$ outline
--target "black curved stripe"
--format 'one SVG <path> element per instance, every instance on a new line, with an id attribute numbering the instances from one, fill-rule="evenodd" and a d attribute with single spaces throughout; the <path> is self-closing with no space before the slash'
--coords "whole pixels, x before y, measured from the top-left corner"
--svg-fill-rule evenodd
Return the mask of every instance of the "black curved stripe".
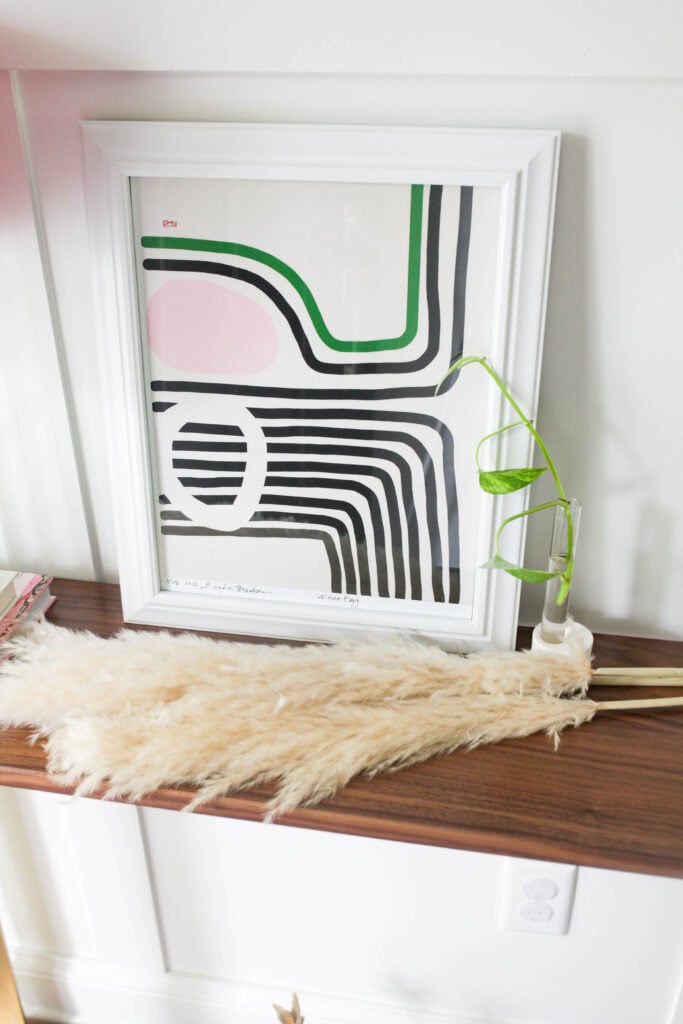
<path id="1" fill-rule="evenodd" d="M 338 438 L 364 441 L 370 446 L 366 452 L 359 446 L 353 450 L 357 453 L 379 460 L 388 459 L 398 465 L 400 460 L 412 480 L 412 469 L 403 456 L 375 442 L 385 442 L 404 445 L 414 452 L 423 466 L 426 495 L 426 514 L 433 567 L 443 565 L 443 554 L 438 517 L 438 504 L 435 474 L 431 455 L 421 441 L 404 432 L 375 429 L 370 430 L 341 427 L 321 427 L 308 424 L 307 425 L 266 426 L 263 433 L 268 437 L 304 436 L 308 438 Z M 403 488 L 404 509 L 409 529 L 409 537 L 413 534 L 419 538 L 419 528 L 416 520 L 417 510 L 414 503 L 414 489 L 409 485 L 408 492 Z M 432 572 L 435 601 L 444 601 L 443 581 Z M 414 550 L 409 560 L 412 567 L 415 555 Z"/>
<path id="2" fill-rule="evenodd" d="M 453 299 L 453 312 L 451 346 L 451 364 L 463 354 L 465 324 L 467 271 L 468 267 L 472 216 L 473 196 L 473 187 L 462 187 L 460 191 L 460 204 L 459 227 L 456 251 L 456 272 L 454 276 Z M 450 386 L 454 383 L 460 371 L 459 370 L 449 378 Z"/>
<path id="3" fill-rule="evenodd" d="M 345 513 L 349 518 L 353 526 L 353 544 L 357 554 L 359 586 L 361 595 L 370 596 L 372 591 L 367 549 L 367 539 L 362 518 L 357 508 L 349 502 L 336 499 L 278 493 L 267 493 L 260 498 L 260 505 L 278 505 L 302 508 L 314 508 Z"/>
<path id="4" fill-rule="evenodd" d="M 307 513 L 285 512 L 275 510 L 254 511 L 250 522 L 272 522 L 301 523 L 307 527 L 311 525 L 325 526 L 334 531 L 339 541 L 346 584 L 343 592 L 350 594 L 357 594 L 357 582 L 349 532 L 345 522 L 332 516 Z"/>
<path id="5" fill-rule="evenodd" d="M 393 387 L 374 389 L 332 388 L 286 388 L 227 384 L 216 382 L 192 381 L 155 380 L 150 383 L 151 391 L 190 394 L 216 394 L 240 396 L 260 399 L 267 398 L 313 400 L 347 400 L 374 401 L 401 398 L 434 398 L 439 381 L 421 387 Z M 440 393 L 445 393 L 452 385 L 452 378 L 448 377 L 440 387 Z"/>
<path id="6" fill-rule="evenodd" d="M 369 409 L 325 408 L 312 409 L 301 407 L 250 407 L 249 411 L 258 419 L 344 420 L 385 421 L 423 426 L 434 431 L 440 438 L 443 455 L 440 470 L 443 475 L 446 503 L 448 511 L 449 551 L 447 563 L 450 569 L 459 568 L 459 511 L 457 489 L 455 477 L 455 455 L 453 435 L 449 427 L 436 417 L 421 413 L 381 409 Z M 455 591 L 452 583 L 449 596 L 450 603 L 456 603 L 460 600 L 459 577 L 455 577 Z"/>
<path id="7" fill-rule="evenodd" d="M 427 300 L 427 344 L 420 356 L 410 361 L 346 363 L 327 362 L 316 356 L 299 316 L 278 288 L 263 276 L 245 268 L 211 260 L 152 258 L 143 259 L 143 268 L 150 271 L 164 271 L 212 274 L 242 281 L 260 290 L 273 304 L 285 319 L 305 363 L 316 372 L 326 374 L 378 374 L 416 372 L 430 364 L 438 353 L 440 336 L 440 319 L 438 283 L 440 215 L 443 186 L 432 184 L 429 194 L 426 247 L 425 276 Z"/>
<path id="8" fill-rule="evenodd" d="M 351 475 L 356 477 L 369 476 L 377 480 L 381 487 L 387 506 L 387 514 L 390 536 L 390 551 L 392 558 L 394 581 L 394 597 L 399 598 L 406 598 L 406 582 L 405 567 L 403 555 L 402 526 L 399 513 L 398 497 L 391 474 L 383 468 L 370 464 L 344 465 L 331 462 L 311 462 L 300 458 L 296 461 L 277 461 L 269 460 L 267 466 L 268 473 L 323 473 L 347 477 Z"/>
<path id="9" fill-rule="evenodd" d="M 179 477 L 179 481 L 184 487 L 193 488 L 239 487 L 242 483 L 242 478 L 238 477 Z"/>
<path id="10" fill-rule="evenodd" d="M 195 527 L 189 528 L 163 525 L 161 529 L 162 534 L 167 535 L 224 536 L 261 537 L 274 537 L 298 539 L 312 539 L 321 541 L 324 545 L 330 568 L 331 578 L 329 591 L 333 593 L 342 593 L 342 571 L 338 553 L 333 540 L 327 532 L 318 530 L 282 527 L 259 528 L 251 527 L 244 527 L 232 532 L 221 531 L 203 527 Z"/>
<path id="11" fill-rule="evenodd" d="M 422 600 L 422 578 L 420 558 L 420 534 L 417 522 L 409 514 L 413 492 L 411 467 L 402 456 L 388 450 L 379 453 L 374 451 L 365 453 L 360 450 L 358 445 L 344 444 L 287 444 L 277 441 L 268 443 L 268 453 L 286 455 L 294 455 L 300 452 L 306 455 L 338 455 L 357 460 L 358 455 L 366 455 L 370 458 L 391 463 L 398 471 L 402 500 L 408 537 L 408 565 L 411 583 L 411 598 L 415 601 Z M 356 464 L 349 468 L 354 472 L 359 468 Z"/>
<path id="12" fill-rule="evenodd" d="M 194 433 L 215 434 L 237 436 L 244 436 L 243 431 L 238 426 L 212 423 L 186 422 L 180 429 L 180 433 Z"/>
<path id="13" fill-rule="evenodd" d="M 292 445 L 278 442 L 273 442 L 268 445 L 269 453 L 276 454 L 338 455 L 355 459 L 362 453 L 357 446 L 328 444 L 320 445 L 301 443 Z M 408 567 L 411 584 L 411 598 L 419 601 L 422 597 L 422 585 L 420 569 L 420 543 L 417 525 L 414 520 L 407 519 Z M 396 453 L 386 450 L 378 453 L 373 453 L 372 457 L 389 462 L 397 468 L 400 477 L 402 496 L 402 507 L 405 509 L 409 507 L 411 495 L 411 476 L 410 469 L 404 458 Z"/>
<path id="14" fill-rule="evenodd" d="M 324 545 L 330 568 L 331 577 L 329 591 L 333 593 L 342 593 L 342 570 L 336 546 L 330 535 L 325 531 L 302 528 L 274 527 L 260 529 L 258 528 L 244 527 L 234 532 L 234 536 L 282 537 L 294 539 L 313 539 L 320 540 Z"/>
<path id="15" fill-rule="evenodd" d="M 229 505 L 234 504 L 237 498 L 237 495 L 221 495 L 210 494 L 206 495 L 193 495 L 194 498 L 203 504 L 212 506 Z"/>
<path id="16" fill-rule="evenodd" d="M 172 459 L 172 465 L 174 469 L 182 469 L 207 470 L 229 472 L 244 472 L 246 469 L 246 462 L 234 462 L 230 461 L 226 462 L 210 460 L 204 460 L 182 459 Z"/>
<path id="17" fill-rule="evenodd" d="M 373 489 L 365 484 L 353 479 L 340 480 L 322 476 L 304 477 L 270 475 L 265 478 L 265 487 L 289 488 L 298 487 L 310 489 L 331 489 L 353 491 L 363 497 L 368 506 L 374 541 L 374 558 L 377 577 L 378 597 L 389 597 L 384 525 L 383 525 L 379 500 Z"/>
<path id="18" fill-rule="evenodd" d="M 172 451 L 225 452 L 247 452 L 247 444 L 244 442 L 216 442 L 175 440 L 172 444 Z"/>
<path id="19" fill-rule="evenodd" d="M 208 260 L 189 260 L 148 258 L 143 261 L 144 269 L 150 271 L 203 274 L 225 277 L 241 281 L 258 289 L 270 299 L 286 321 L 305 363 L 314 371 L 321 374 L 346 375 L 380 374 L 415 372 L 427 366 L 437 356 L 439 337 L 428 328 L 427 346 L 419 358 L 410 361 L 385 363 L 356 362 L 352 363 L 334 363 L 322 361 L 313 354 L 310 343 L 299 317 L 289 303 L 272 284 L 260 275 L 244 268 Z"/>
<path id="20" fill-rule="evenodd" d="M 154 380 L 150 384 L 152 392 L 225 394 L 249 397 L 309 400 L 313 399 L 334 400 L 374 401 L 401 398 L 433 398 L 437 389 L 442 395 L 455 385 L 458 374 L 453 374 L 443 381 L 436 379 L 428 385 L 387 387 L 374 389 L 344 388 L 283 388 L 213 382 L 172 381 Z M 448 366 L 462 353 L 464 344 L 464 298 L 466 290 L 473 195 L 473 186 L 460 186 L 461 203 L 456 256 L 454 271 L 454 295 L 459 296 L 459 315 L 454 317 Z M 431 299 L 429 287 L 427 293 L 428 312 Z"/>
<path id="21" fill-rule="evenodd" d="M 321 478 L 302 479 L 294 477 L 266 477 L 265 488 L 304 487 L 332 488 L 356 491 L 365 498 L 370 508 L 375 542 L 374 546 L 378 581 L 378 596 L 388 597 L 387 568 L 383 525 L 377 497 L 372 489 L 355 481 L 346 482 Z M 362 517 L 355 506 L 342 500 L 304 496 L 263 493 L 260 504 L 284 504 L 301 507 L 326 508 L 345 512 L 352 521 L 359 567 L 360 586 L 361 594 L 372 595 L 366 533 Z M 234 504 L 237 495 L 192 495 L 200 502 L 213 506 Z M 178 520 L 193 522 L 184 513 L 173 511 L 160 511 L 161 520 Z"/>

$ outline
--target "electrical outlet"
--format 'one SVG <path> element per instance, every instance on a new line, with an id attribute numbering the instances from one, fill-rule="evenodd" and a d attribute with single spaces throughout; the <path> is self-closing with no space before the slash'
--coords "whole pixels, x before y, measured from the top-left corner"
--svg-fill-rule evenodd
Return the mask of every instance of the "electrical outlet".
<path id="1" fill-rule="evenodd" d="M 505 858 L 502 880 L 499 927 L 504 930 L 517 930 L 540 934 L 566 935 L 569 931 L 577 874 L 577 866 L 550 862 Z"/>

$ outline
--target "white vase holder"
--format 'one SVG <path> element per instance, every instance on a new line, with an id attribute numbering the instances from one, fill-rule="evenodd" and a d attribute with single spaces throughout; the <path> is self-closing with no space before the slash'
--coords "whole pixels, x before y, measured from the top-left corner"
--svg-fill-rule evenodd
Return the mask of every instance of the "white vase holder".
<path id="1" fill-rule="evenodd" d="M 571 655 L 580 651 L 590 656 L 593 645 L 593 633 L 586 627 L 570 618 L 568 618 L 563 638 L 559 641 L 555 640 L 548 640 L 543 638 L 542 624 L 540 623 L 534 628 L 532 636 L 531 651 Z"/>

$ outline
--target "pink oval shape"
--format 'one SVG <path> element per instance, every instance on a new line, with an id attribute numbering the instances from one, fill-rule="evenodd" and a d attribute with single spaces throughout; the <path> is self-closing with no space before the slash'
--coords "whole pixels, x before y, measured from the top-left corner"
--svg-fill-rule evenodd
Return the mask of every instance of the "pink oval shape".
<path id="1" fill-rule="evenodd" d="M 149 344 L 158 357 L 170 367 L 192 373 L 225 374 L 254 374 L 262 371 L 272 364 L 277 355 L 278 339 L 275 325 L 267 312 L 252 300 L 231 289 L 213 281 L 176 279 L 165 282 L 147 301 L 147 327 Z"/>

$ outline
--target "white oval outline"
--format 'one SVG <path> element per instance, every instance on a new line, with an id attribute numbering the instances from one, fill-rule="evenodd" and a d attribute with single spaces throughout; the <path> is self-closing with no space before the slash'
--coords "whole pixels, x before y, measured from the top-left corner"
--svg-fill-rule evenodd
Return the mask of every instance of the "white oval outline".
<path id="1" fill-rule="evenodd" d="M 164 479 L 163 489 L 174 509 L 186 515 L 193 525 L 224 531 L 234 531 L 249 523 L 262 498 L 267 468 L 267 443 L 261 427 L 251 412 L 243 405 L 233 405 L 230 399 L 220 395 L 201 395 L 202 409 L 198 415 L 193 402 L 193 412 L 188 413 L 186 403 L 180 401 L 160 415 L 164 416 L 164 433 L 170 431 L 171 440 L 164 452 L 160 453 Z M 197 416 L 212 422 L 227 423 L 238 426 L 242 431 L 247 449 L 244 457 L 246 465 L 243 481 L 233 505 L 207 505 L 195 499 L 189 489 L 180 484 L 172 460 L 179 455 L 172 450 L 172 440 L 177 438 L 182 427 Z M 221 415 L 216 415 L 212 408 L 221 403 Z"/>

